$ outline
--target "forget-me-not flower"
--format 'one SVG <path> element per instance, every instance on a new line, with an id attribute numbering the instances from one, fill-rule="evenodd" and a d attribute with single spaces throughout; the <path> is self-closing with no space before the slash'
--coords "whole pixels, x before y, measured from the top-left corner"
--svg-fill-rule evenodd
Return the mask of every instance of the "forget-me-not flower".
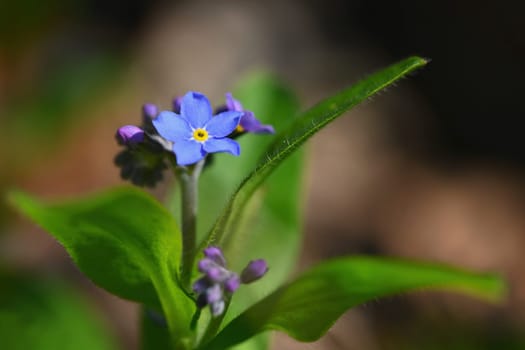
<path id="1" fill-rule="evenodd" d="M 153 124 L 158 133 L 166 140 L 173 142 L 173 152 L 175 153 L 178 165 L 190 165 L 196 163 L 205 157 L 207 153 L 226 152 L 238 156 L 241 148 L 237 142 L 227 137 L 236 129 L 243 114 L 239 111 L 225 111 L 213 116 L 211 106 L 207 97 L 201 93 L 189 91 L 182 99 L 180 106 L 180 114 L 170 111 L 163 111 L 153 120 Z"/>

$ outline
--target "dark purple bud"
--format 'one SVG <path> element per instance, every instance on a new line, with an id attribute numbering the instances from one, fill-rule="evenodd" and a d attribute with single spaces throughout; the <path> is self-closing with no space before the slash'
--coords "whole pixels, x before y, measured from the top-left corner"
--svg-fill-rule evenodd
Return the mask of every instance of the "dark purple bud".
<path id="1" fill-rule="evenodd" d="M 210 287 L 210 284 L 207 278 L 203 277 L 204 278 L 201 278 L 194 283 L 192 287 L 193 291 L 197 294 L 202 294 L 206 289 Z"/>
<path id="2" fill-rule="evenodd" d="M 172 103 L 172 109 L 174 113 L 180 114 L 182 101 L 183 97 L 182 96 L 178 96 L 178 97 L 173 98 Z"/>
<path id="3" fill-rule="evenodd" d="M 254 260 L 249 263 L 246 268 L 242 271 L 241 275 L 241 279 L 242 283 L 246 284 L 251 283 L 259 279 L 265 275 L 268 270 L 267 262 L 263 259 L 257 259 L 259 260 Z"/>
<path id="4" fill-rule="evenodd" d="M 239 288 L 240 284 L 240 280 L 238 275 L 236 274 L 234 274 L 226 280 L 224 284 L 224 288 L 226 292 L 231 293 L 229 294 L 233 293 Z"/>
<path id="5" fill-rule="evenodd" d="M 118 129 L 116 135 L 117 142 L 122 145 L 131 145 L 143 142 L 144 140 L 144 131 L 136 126 L 131 125 L 127 125 Z"/>
<path id="6" fill-rule="evenodd" d="M 204 249 L 204 254 L 205 256 L 221 266 L 225 267 L 226 265 L 226 261 L 222 252 L 220 248 L 214 246 L 210 246 Z"/>
<path id="7" fill-rule="evenodd" d="M 225 307 L 225 302 L 222 300 L 215 302 L 210 304 L 210 308 L 212 315 L 216 317 L 217 316 L 221 315 L 224 311 Z"/>
<path id="8" fill-rule="evenodd" d="M 146 119 L 154 119 L 157 117 L 158 113 L 158 108 L 155 104 L 147 103 L 143 105 L 142 109 L 143 113 L 143 117 Z"/>

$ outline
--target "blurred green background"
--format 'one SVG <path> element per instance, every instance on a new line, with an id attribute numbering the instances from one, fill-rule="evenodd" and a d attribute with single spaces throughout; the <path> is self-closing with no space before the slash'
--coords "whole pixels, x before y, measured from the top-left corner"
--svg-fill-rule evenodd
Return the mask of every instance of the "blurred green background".
<path id="1" fill-rule="evenodd" d="M 121 183 L 112 160 L 118 149 L 113 137 L 117 126 L 139 123 L 141 104 L 148 101 L 169 109 L 171 98 L 192 89 L 206 93 L 217 105 L 244 75 L 254 70 L 270 70 L 298 92 L 303 108 L 400 58 L 417 54 L 433 59 L 426 69 L 322 131 L 309 146 L 305 240 L 299 270 L 323 258 L 352 253 L 382 254 L 446 262 L 476 269 L 499 272 L 510 281 L 508 302 L 502 306 L 490 306 L 463 297 L 422 293 L 375 302 L 348 312 L 321 341 L 306 346 L 312 349 L 525 349 L 525 287 L 523 251 L 525 247 L 524 186 L 525 145 L 520 120 L 525 114 L 521 97 L 525 58 L 523 2 L 506 0 L 495 3 L 467 1 L 413 1 L 383 2 L 330 0 L 278 1 L 169 1 L 7 0 L 0 3 L 0 192 L 16 186 L 45 198 L 75 195 Z M 0 207 L 0 326 L 1 349 L 38 348 L 30 342 L 38 337 L 42 349 L 79 348 L 69 340 L 83 338 L 86 348 L 138 348 L 138 307 L 106 294 L 80 275 L 64 252 L 53 239 L 11 211 L 2 200 Z M 305 347 L 279 334 L 274 341 L 274 349 L 301 349 Z M 166 186 L 160 186 L 153 192 L 161 198 Z"/>

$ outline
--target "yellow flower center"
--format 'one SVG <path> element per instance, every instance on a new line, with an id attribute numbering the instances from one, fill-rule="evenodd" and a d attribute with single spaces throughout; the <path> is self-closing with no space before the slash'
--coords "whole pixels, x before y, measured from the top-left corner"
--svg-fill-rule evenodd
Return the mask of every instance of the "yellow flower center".
<path id="1" fill-rule="evenodd" d="M 238 124 L 235 130 L 236 132 L 240 133 L 244 132 L 244 128 L 239 124 Z"/>
<path id="2" fill-rule="evenodd" d="M 208 138 L 208 132 L 204 129 L 200 128 L 193 130 L 193 137 L 196 141 L 203 142 L 207 140 Z"/>

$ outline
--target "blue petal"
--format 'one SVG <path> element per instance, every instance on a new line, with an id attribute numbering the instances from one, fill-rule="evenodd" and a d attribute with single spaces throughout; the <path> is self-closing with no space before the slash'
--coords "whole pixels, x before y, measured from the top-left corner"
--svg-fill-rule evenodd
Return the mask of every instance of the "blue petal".
<path id="1" fill-rule="evenodd" d="M 152 121 L 155 128 L 162 137 L 170 141 L 175 142 L 181 140 L 185 140 L 191 138 L 192 130 L 187 121 L 179 115 L 170 111 L 163 111 L 154 119 Z"/>
<path id="2" fill-rule="evenodd" d="M 205 125 L 208 120 L 212 118 L 212 109 L 209 101 L 206 96 L 200 93 L 189 91 L 183 98 L 181 104 L 181 115 L 186 118 L 190 125 L 194 128 L 201 128 Z"/>
<path id="3" fill-rule="evenodd" d="M 221 138 L 230 135 L 235 129 L 239 123 L 241 117 L 244 113 L 243 112 L 227 111 L 219 114 L 215 116 L 207 123 L 205 127 L 211 137 Z"/>
<path id="4" fill-rule="evenodd" d="M 231 139 L 227 138 L 215 139 L 211 138 L 205 142 L 203 147 L 205 151 L 209 153 L 216 152 L 227 152 L 236 156 L 240 155 L 240 148 L 239 144 L 235 141 Z"/>
<path id="5" fill-rule="evenodd" d="M 173 150 L 176 155 L 177 165 L 188 165 L 196 163 L 200 160 L 206 155 L 201 144 L 195 141 L 178 140 L 180 141 L 173 143 Z"/>

